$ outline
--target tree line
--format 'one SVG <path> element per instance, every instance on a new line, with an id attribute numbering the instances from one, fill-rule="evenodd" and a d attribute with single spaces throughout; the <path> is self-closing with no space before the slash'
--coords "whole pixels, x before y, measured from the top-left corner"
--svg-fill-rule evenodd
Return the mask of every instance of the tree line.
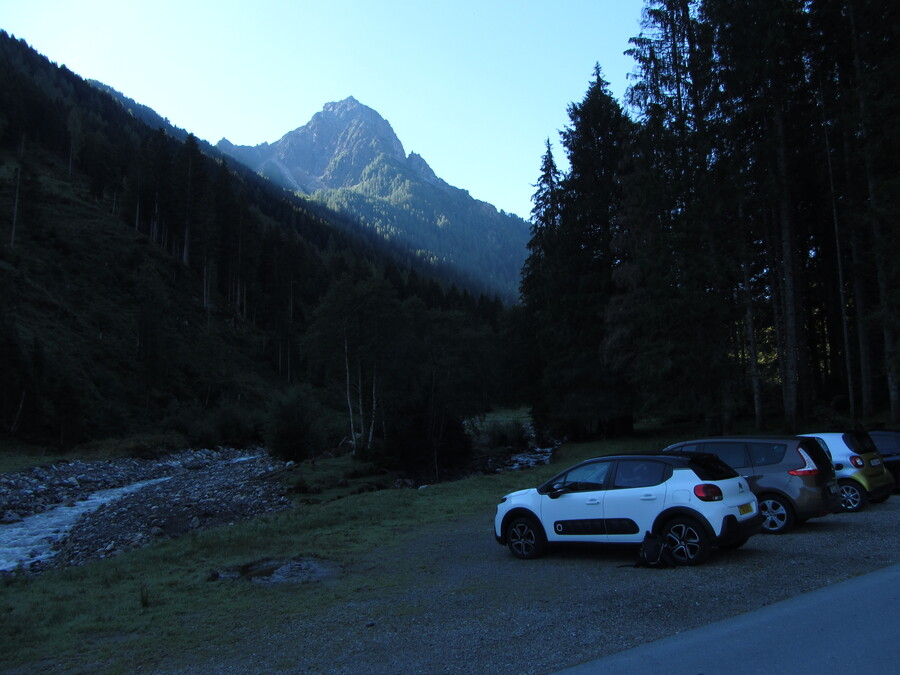
<path id="1" fill-rule="evenodd" d="M 808 418 L 834 416 L 846 423 L 900 418 L 898 242 L 898 72 L 898 7 L 882 0 L 647 0 L 639 35 L 630 41 L 635 70 L 624 108 L 612 97 L 598 67 L 583 100 L 568 107 L 570 123 L 560 136 L 568 167 L 561 171 L 548 141 L 534 196 L 532 235 L 521 284 L 523 320 L 530 328 L 531 395 L 539 416 L 574 434 L 628 426 L 636 414 L 708 421 L 711 430 L 728 430 L 738 416 L 752 416 L 758 429 L 778 425 L 795 432 Z"/>

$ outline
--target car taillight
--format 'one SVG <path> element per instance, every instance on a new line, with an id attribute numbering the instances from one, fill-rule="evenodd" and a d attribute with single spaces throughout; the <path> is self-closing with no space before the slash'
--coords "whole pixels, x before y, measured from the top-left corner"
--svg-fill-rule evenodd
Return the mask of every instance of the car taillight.
<path id="1" fill-rule="evenodd" d="M 719 501 L 723 500 L 723 494 L 721 490 L 717 485 L 709 484 L 697 484 L 693 490 L 695 495 L 702 501 Z"/>
<path id="2" fill-rule="evenodd" d="M 798 448 L 797 451 L 801 458 L 804 462 L 804 466 L 787 472 L 790 474 L 796 476 L 816 475 L 819 471 L 810 457 L 804 450 Z"/>
<path id="3" fill-rule="evenodd" d="M 863 468 L 865 464 L 863 459 L 856 455 L 850 455 L 850 461 L 853 466 L 857 468 Z"/>

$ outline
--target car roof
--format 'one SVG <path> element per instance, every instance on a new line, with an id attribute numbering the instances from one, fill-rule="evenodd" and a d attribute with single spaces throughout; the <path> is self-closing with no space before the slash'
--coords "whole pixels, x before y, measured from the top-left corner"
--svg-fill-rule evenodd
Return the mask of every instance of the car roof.
<path id="1" fill-rule="evenodd" d="M 721 436 L 689 439 L 672 444 L 666 447 L 663 452 L 672 452 L 674 448 L 679 448 L 684 445 L 695 443 L 723 442 L 736 441 L 749 441 L 794 443 L 803 442 L 803 438 L 791 435 L 731 435 L 727 436 Z"/>
<path id="2" fill-rule="evenodd" d="M 585 460 L 569 468 L 596 461 L 609 460 L 649 459 L 662 461 L 669 464 L 685 465 L 699 453 L 687 453 L 658 451 L 659 452 L 650 452 L 630 454 L 622 454 L 597 457 Z"/>
<path id="3" fill-rule="evenodd" d="M 667 447 L 672 447 L 688 443 L 703 442 L 726 441 L 743 441 L 752 440 L 775 441 L 797 441 L 799 436 L 786 434 L 760 434 L 762 435 L 749 434 L 743 435 L 737 434 L 729 435 L 687 439 L 673 444 Z"/>

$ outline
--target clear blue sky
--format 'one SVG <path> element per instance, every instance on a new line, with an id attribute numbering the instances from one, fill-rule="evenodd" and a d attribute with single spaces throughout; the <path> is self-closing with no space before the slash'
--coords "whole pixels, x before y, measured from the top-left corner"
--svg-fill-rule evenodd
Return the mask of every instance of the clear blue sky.
<path id="1" fill-rule="evenodd" d="M 388 119 L 407 151 L 421 154 L 441 178 L 500 208 L 527 218 L 546 138 L 551 140 L 561 161 L 557 133 L 567 125 L 567 105 L 583 98 L 597 62 L 617 99 L 622 100 L 634 62 L 623 54 L 638 31 L 642 0 L 458 0 L 442 2 L 427 0 L 241 0 L 136 2 L 129 0 L 0 0 L 0 27 L 81 76 L 106 83 L 212 144 L 224 137 L 239 145 L 272 142 L 308 121 L 325 103 L 353 96 Z"/>

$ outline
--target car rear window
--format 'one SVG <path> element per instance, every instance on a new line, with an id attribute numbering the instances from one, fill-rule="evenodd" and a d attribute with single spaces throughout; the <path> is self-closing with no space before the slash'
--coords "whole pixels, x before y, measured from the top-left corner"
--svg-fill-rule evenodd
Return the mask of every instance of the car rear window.
<path id="1" fill-rule="evenodd" d="M 752 442 L 747 444 L 751 460 L 754 466 L 766 466 L 778 464 L 783 460 L 787 447 L 785 443 L 761 442 Z"/>
<path id="2" fill-rule="evenodd" d="M 701 480 L 722 480 L 737 477 L 737 473 L 733 468 L 716 456 L 711 454 L 703 454 L 701 455 L 696 455 L 690 458 L 688 465 Z"/>
<path id="3" fill-rule="evenodd" d="M 847 446 L 854 452 L 858 454 L 863 454 L 877 452 L 877 449 L 869 435 L 864 431 L 859 432 L 848 432 L 843 434 L 843 439 Z"/>

